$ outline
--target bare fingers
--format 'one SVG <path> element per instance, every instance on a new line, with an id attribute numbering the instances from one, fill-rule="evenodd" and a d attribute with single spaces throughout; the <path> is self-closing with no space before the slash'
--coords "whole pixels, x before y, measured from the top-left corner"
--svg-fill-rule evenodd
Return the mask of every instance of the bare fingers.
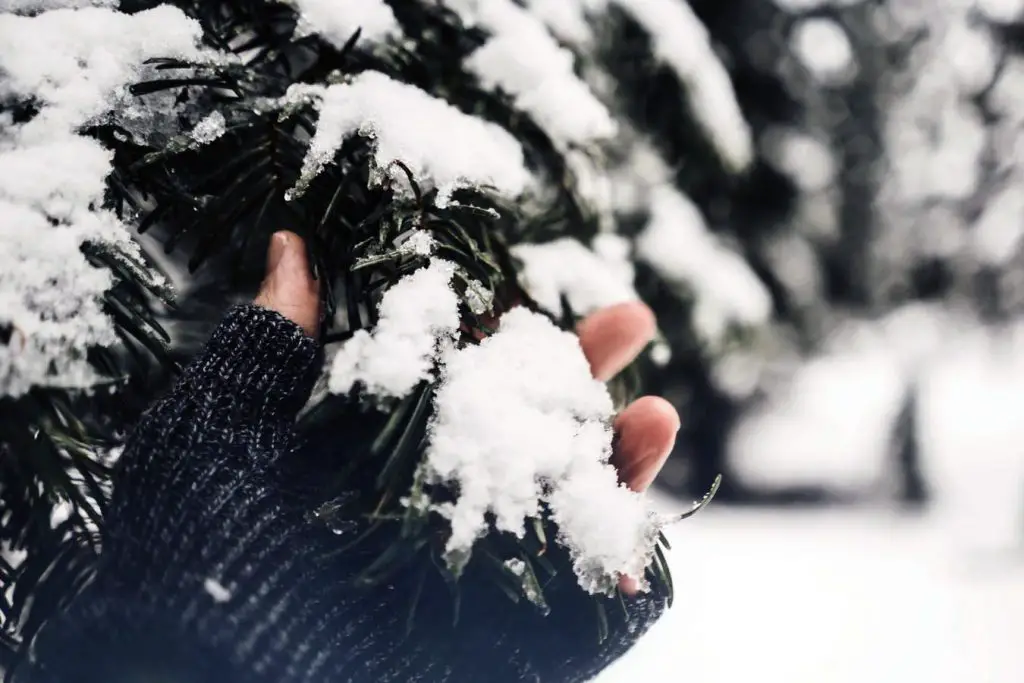
<path id="1" fill-rule="evenodd" d="M 652 311 L 642 302 L 629 302 L 604 308 L 590 315 L 580 322 L 577 328 L 580 344 L 590 364 L 594 377 L 603 381 L 609 380 L 630 364 L 650 341 L 656 332 L 656 322 Z"/>
<path id="2" fill-rule="evenodd" d="M 679 415 L 671 404 L 661 398 L 649 396 L 636 400 L 617 416 L 614 427 L 618 437 L 612 463 L 617 469 L 621 481 L 634 491 L 642 492 L 650 487 L 673 449 L 680 422 Z M 631 363 L 656 333 L 656 322 L 652 311 L 641 302 L 631 302 L 603 309 L 587 317 L 577 326 L 580 342 L 595 378 L 605 381 L 609 380 Z M 633 595 L 639 591 L 638 581 L 625 576 L 620 582 L 620 588 L 626 595 Z"/>
<path id="3" fill-rule="evenodd" d="M 618 437 L 617 447 L 612 456 L 612 462 L 617 468 L 621 481 L 634 491 L 642 492 L 651 486 L 671 452 L 680 426 L 680 416 L 671 404 L 659 397 L 647 396 L 634 401 L 616 417 L 615 426 Z M 639 583 L 631 577 L 622 577 L 619 588 L 627 595 L 635 595 L 639 589 Z"/>
<path id="4" fill-rule="evenodd" d="M 310 269 L 303 239 L 296 234 L 285 230 L 274 234 L 271 238 L 267 259 L 267 273 L 254 303 L 277 312 L 300 326 L 311 337 L 317 337 L 319 324 L 319 289 Z"/>
<path id="5" fill-rule="evenodd" d="M 615 429 L 618 435 L 617 447 L 612 457 L 612 462 L 619 472 L 620 480 L 633 490 L 640 492 L 647 490 L 654 481 L 672 450 L 680 427 L 680 418 L 674 407 L 667 401 L 659 397 L 645 396 L 635 401 L 619 414 L 615 421 Z"/>

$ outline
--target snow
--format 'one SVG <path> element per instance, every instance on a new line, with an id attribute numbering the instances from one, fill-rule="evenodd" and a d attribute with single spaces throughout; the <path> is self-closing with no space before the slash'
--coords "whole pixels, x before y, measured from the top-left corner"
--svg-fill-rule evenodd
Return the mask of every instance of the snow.
<path id="1" fill-rule="evenodd" d="M 633 247 L 630 239 L 622 235 L 610 232 L 604 232 L 596 235 L 591 242 L 591 249 L 601 260 L 601 264 L 604 268 L 609 269 L 609 277 L 631 286 L 635 278 L 635 266 L 633 262 Z"/>
<path id="2" fill-rule="evenodd" d="M 795 52 L 807 70 L 818 80 L 827 85 L 839 85 L 845 83 L 854 75 L 856 64 L 849 39 L 842 27 L 830 19 L 812 18 L 799 21 L 793 29 L 793 40 Z"/>
<path id="3" fill-rule="evenodd" d="M 436 241 L 430 233 L 424 230 L 415 230 L 405 239 L 399 244 L 399 248 L 410 255 L 427 256 L 433 253 L 436 246 Z"/>
<path id="4" fill-rule="evenodd" d="M 526 0 L 525 5 L 555 36 L 578 49 L 588 52 L 593 42 L 592 19 L 607 11 L 610 6 L 617 6 L 641 26 L 651 37 L 656 57 L 676 74 L 687 93 L 687 100 L 697 120 L 705 130 L 726 165 L 734 171 L 744 170 L 754 158 L 753 136 L 740 108 L 728 73 L 713 49 L 708 32 L 685 1 L 675 0 Z"/>
<path id="5" fill-rule="evenodd" d="M 408 191 L 405 175 L 395 164 L 400 161 L 410 168 L 417 182 L 438 188 L 437 205 L 444 206 L 456 188 L 471 186 L 490 186 L 500 193 L 514 197 L 524 193 L 532 179 L 524 164 L 524 154 L 519 142 L 500 126 L 463 113 L 449 104 L 413 86 L 398 82 L 379 72 L 368 71 L 359 74 L 347 83 L 323 87 L 293 86 L 285 99 L 310 98 L 319 106 L 320 117 L 295 190 L 301 191 L 333 158 L 345 139 L 357 134 L 372 137 L 374 166 L 371 182 L 382 182 L 388 177 Z"/>
<path id="6" fill-rule="evenodd" d="M 895 107 L 888 113 L 891 135 L 888 140 L 887 152 L 895 180 L 901 184 L 896 188 L 906 200 L 926 201 L 932 198 L 952 200 L 964 200 L 979 188 L 980 161 L 986 146 L 985 124 L 979 112 L 968 102 L 926 98 L 907 108 Z M 916 123 L 924 107 L 928 107 L 931 129 Z M 942 111 L 932 109 L 937 106 L 944 107 Z"/>
<path id="7" fill-rule="evenodd" d="M 1000 266 L 1008 265 L 1019 250 L 1024 232 L 1024 193 L 1019 186 L 1021 178 L 1017 177 L 1008 182 L 992 196 L 984 207 L 971 232 L 972 249 L 981 261 L 989 265 Z"/>
<path id="8" fill-rule="evenodd" d="M 773 128 L 766 132 L 763 141 L 767 160 L 793 180 L 801 190 L 810 193 L 826 190 L 834 183 L 837 171 L 837 161 L 826 143 L 800 130 Z"/>
<path id="9" fill-rule="evenodd" d="M 472 313 L 476 315 L 482 315 L 492 310 L 494 302 L 495 293 L 478 280 L 468 276 L 465 277 L 466 283 L 466 289 L 463 296 L 464 300 Z"/>
<path id="10" fill-rule="evenodd" d="M 109 110 L 114 97 L 133 81 L 145 60 L 152 57 L 190 58 L 197 55 L 196 45 L 201 32 L 199 24 L 174 7 L 163 5 L 130 16 L 103 7 L 46 12 L 34 17 L 0 14 L 0 73 L 4 74 L 0 95 L 10 98 L 35 98 L 41 106 L 39 114 L 20 128 L 23 138 L 45 139 L 56 130 L 71 131 Z"/>
<path id="11" fill-rule="evenodd" d="M 526 564 L 523 560 L 516 558 L 508 559 L 503 563 L 506 568 L 515 575 L 520 576 L 524 574 L 526 570 Z"/>
<path id="12" fill-rule="evenodd" d="M 666 366 L 672 359 L 672 353 L 671 346 L 664 342 L 656 342 L 651 346 L 650 355 L 651 361 L 656 365 L 660 367 Z"/>
<path id="13" fill-rule="evenodd" d="M 672 184 L 673 172 L 650 141 L 641 135 L 629 143 L 626 157 L 610 171 L 611 206 L 618 212 L 624 214 L 641 213 L 647 210 L 651 200 L 651 194 L 655 189 Z"/>
<path id="14" fill-rule="evenodd" d="M 1019 321 L 1000 332 L 977 329 L 950 335 L 941 352 L 926 368 L 920 383 L 919 417 L 921 426 L 918 432 L 925 475 L 941 505 L 939 513 L 951 545 L 964 552 L 999 554 L 1019 549 L 1024 539 L 1024 456 L 1021 446 L 1024 438 L 1024 322 Z"/>
<path id="15" fill-rule="evenodd" d="M 564 156 L 566 173 L 563 182 L 572 187 L 574 192 L 593 212 L 598 223 L 598 230 L 613 230 L 615 223 L 612 204 L 614 195 L 607 170 L 602 164 L 600 150 L 595 154 L 583 148 L 569 149 Z"/>
<path id="16" fill-rule="evenodd" d="M 215 111 L 198 122 L 191 132 L 191 136 L 193 141 L 201 145 L 210 143 L 223 136 L 226 131 L 226 122 L 223 114 L 218 111 Z"/>
<path id="17" fill-rule="evenodd" d="M 109 155 L 97 145 L 71 136 L 53 141 L 64 154 L 77 150 L 92 151 L 76 159 L 64 157 L 47 184 L 42 182 L 34 188 L 38 197 L 45 188 L 52 192 L 37 203 L 0 186 L 0 242 L 5 246 L 0 256 L 0 324 L 13 328 L 12 342 L 0 347 L 0 395 L 20 396 L 35 386 L 85 387 L 98 379 L 83 358 L 89 346 L 116 342 L 111 323 L 102 310 L 100 298 L 113 282 L 108 271 L 90 266 L 79 249 L 84 242 L 108 242 L 130 248 L 128 235 L 112 214 L 89 210 L 81 195 L 76 196 L 73 191 L 83 186 L 82 179 L 104 177 L 109 165 Z M 14 154 L 0 147 L 0 185 L 30 164 L 17 162 L 45 158 L 46 149 L 33 159 L 33 148 L 23 148 Z M 64 178 L 63 170 L 76 181 L 62 188 L 57 183 Z M 100 193 L 85 198 L 99 201 Z M 51 217 L 62 222 L 52 227 Z M 53 207 L 57 211 L 47 212 L 44 207 Z"/>
<path id="18" fill-rule="evenodd" d="M 570 550 L 580 585 L 590 592 L 606 593 L 614 589 L 621 575 L 640 577 L 652 556 L 661 520 L 650 508 L 645 497 L 620 486 L 615 469 L 607 462 L 611 452 L 613 404 L 605 385 L 594 379 L 575 335 L 558 329 L 545 317 L 518 306 L 502 316 L 498 331 L 478 345 L 447 349 L 443 356 L 443 378 L 435 398 L 435 409 L 423 471 L 428 483 L 456 484 L 456 501 L 434 506 L 450 520 L 451 534 L 446 547 L 448 563 L 457 569 L 469 558 L 474 542 L 488 531 L 487 514 L 493 515 L 495 529 L 523 536 L 526 518 L 538 516 L 544 503 L 561 529 L 558 541 Z"/>
<path id="19" fill-rule="evenodd" d="M 213 598 L 214 602 L 221 604 L 228 602 L 232 599 L 232 592 L 215 579 L 211 578 L 206 578 L 203 585 L 206 592 Z"/>
<path id="20" fill-rule="evenodd" d="M 588 44 L 593 38 L 592 28 L 585 14 L 585 7 L 587 0 L 526 0 L 525 5 L 528 10 L 544 23 L 555 36 L 566 43 L 579 46 Z"/>
<path id="21" fill-rule="evenodd" d="M 846 7 L 856 5 L 865 1 L 863 0 L 774 0 L 775 4 L 782 9 L 795 13 L 800 13 L 809 11 L 824 7 Z"/>
<path id="22" fill-rule="evenodd" d="M 23 549 L 12 550 L 7 542 L 0 544 L 0 557 L 13 568 L 17 568 L 24 562 L 27 557 L 27 551 Z M 4 591 L 8 591 L 13 587 L 7 587 Z"/>
<path id="23" fill-rule="evenodd" d="M 942 48 L 949 65 L 953 82 L 967 95 L 974 95 L 979 93 L 989 85 L 995 75 L 1000 58 L 992 35 L 987 27 L 956 22 L 949 26 L 944 35 Z"/>
<path id="24" fill-rule="evenodd" d="M 299 13 L 298 35 L 317 34 L 338 48 L 343 47 L 358 29 L 362 29 L 360 40 L 372 44 L 401 36 L 401 30 L 391 9 L 383 0 L 289 0 Z"/>
<path id="25" fill-rule="evenodd" d="M 923 514 L 906 514 L 878 505 L 808 511 L 730 509 L 714 504 L 697 517 L 666 532 L 676 551 L 667 555 L 676 586 L 676 605 L 634 649 L 596 679 L 596 683 L 677 680 L 682 674 L 707 683 L 818 681 L 837 683 L 925 681 L 932 683 L 1016 683 L 1024 666 L 1018 635 L 1024 628 L 1024 569 L 1021 512 L 1024 508 L 1024 406 L 1024 324 L 1018 321 L 1001 330 L 987 330 L 958 314 L 932 306 L 915 306 L 837 332 L 837 346 L 811 364 L 785 395 L 782 403 L 798 402 L 806 411 L 790 429 L 752 429 L 748 442 L 758 449 L 743 459 L 741 474 L 759 484 L 817 483 L 835 487 L 886 486 L 885 441 L 897 398 L 912 376 L 919 382 L 918 433 L 925 476 L 936 497 L 933 509 Z M 662 500 L 666 510 L 681 509 L 680 502 Z"/>
<path id="26" fill-rule="evenodd" d="M 693 319 L 695 327 L 705 340 L 714 343 L 721 339 L 731 325 L 757 326 L 767 321 L 771 313 L 771 298 L 766 288 L 749 267 L 741 256 L 724 246 L 717 237 L 709 232 L 696 206 L 687 198 L 668 185 L 653 190 L 650 207 L 651 218 L 636 242 L 637 255 L 669 282 L 692 293 L 695 300 Z"/>
<path id="27" fill-rule="evenodd" d="M 860 492 L 876 484 L 884 471 L 889 453 L 890 428 L 900 409 L 907 381 L 897 360 L 883 349 L 871 349 L 830 354 L 806 363 L 798 370 L 789 387 L 764 408 L 747 413 L 732 435 L 729 446 L 730 461 L 744 481 L 757 486 L 827 484 L 836 488 Z"/>
<path id="28" fill-rule="evenodd" d="M 0 256 L 0 324 L 14 331 L 11 341 L 0 347 L 0 395 L 18 397 L 36 386 L 85 387 L 99 379 L 84 359 L 88 346 L 110 344 L 116 341 L 110 321 L 102 311 L 100 297 L 113 284 L 110 274 L 87 263 L 80 250 L 83 242 L 117 238 L 115 231 L 122 230 L 112 215 L 80 211 L 71 225 L 52 227 L 45 214 L 13 201 L 0 188 L 0 241 L 5 246 Z M 0 175 L 5 175 L 6 155 L 0 150 Z"/>
<path id="29" fill-rule="evenodd" d="M 993 82 L 1001 56 L 990 29 L 972 20 L 973 3 L 946 0 L 939 6 L 927 10 L 910 3 L 897 3 L 887 8 L 890 21 L 907 41 L 907 35 L 919 33 L 924 37 L 914 44 L 903 70 L 890 74 L 893 81 L 881 103 L 884 114 L 884 150 L 888 166 L 879 203 L 883 229 L 880 233 L 879 251 L 891 264 L 908 263 L 935 242 L 957 243 L 970 225 L 963 209 L 983 191 L 983 179 L 994 142 L 1009 150 L 1017 136 L 1003 120 L 988 124 L 973 99 Z M 928 213 L 927 240 L 918 234 L 917 221 Z M 993 155 L 999 163 L 1013 155 L 997 153 Z M 1001 134 L 1010 138 L 997 141 L 995 137 Z"/>
<path id="30" fill-rule="evenodd" d="M 0 149 L 0 195 L 11 201 L 15 201 L 23 207 L 56 218 L 67 219 L 101 197 L 104 187 L 104 179 L 109 170 L 113 154 L 92 139 L 66 134 L 54 139 L 36 144 L 12 144 L 20 141 L 16 138 L 0 138 L 0 142 L 5 143 Z"/>
<path id="31" fill-rule="evenodd" d="M 1024 0 L 976 0 L 978 9 L 987 17 L 994 21 L 1002 23 L 1011 23 L 1019 19 L 1024 12 Z"/>
<path id="32" fill-rule="evenodd" d="M 74 508 L 69 501 L 59 501 L 50 509 L 50 528 L 56 528 L 70 518 Z"/>
<path id="33" fill-rule="evenodd" d="M 733 251 L 709 231 L 696 205 L 671 185 L 671 171 L 648 140 L 639 138 L 631 143 L 629 156 L 611 174 L 614 196 L 612 202 L 620 212 L 645 211 L 650 213 L 647 224 L 635 240 L 635 258 L 646 263 L 683 295 L 694 299 L 693 323 L 705 341 L 716 345 L 731 326 L 760 326 L 770 318 L 772 304 L 768 291 L 739 254 Z M 823 160 L 809 157 L 801 172 L 808 174 L 808 185 L 819 180 L 816 176 L 832 172 Z M 770 145 L 769 152 L 787 152 L 792 140 L 779 136 L 780 144 Z M 779 164 L 789 162 L 784 154 L 775 153 Z"/>
<path id="34" fill-rule="evenodd" d="M 952 551 L 939 517 L 906 515 L 884 509 L 807 511 L 730 510 L 714 503 L 698 516 L 665 531 L 675 550 L 667 555 L 676 587 L 675 605 L 637 645 L 596 679 L 593 683 L 623 683 L 692 680 L 708 683 L 762 682 L 895 683 L 1018 683 L 1024 663 L 1019 634 L 1024 630 L 1024 565 L 1011 559 L 986 561 Z M 662 501 L 667 510 L 680 510 L 679 502 Z"/>
<path id="35" fill-rule="evenodd" d="M 561 150 L 612 137 L 616 131 L 616 124 L 608 110 L 574 72 L 574 57 L 570 51 L 559 46 L 540 20 L 510 0 L 447 0 L 447 4 L 458 12 L 466 24 L 484 28 L 492 34 L 486 43 L 467 58 L 465 67 L 480 80 L 483 88 L 502 91 L 512 96 L 518 109 L 530 115 Z"/>
<path id="36" fill-rule="evenodd" d="M 902 376 L 920 377 L 919 433 L 926 476 L 937 497 L 933 511 L 913 516 L 875 506 L 807 512 L 730 510 L 715 504 L 695 519 L 666 531 L 677 551 L 668 555 L 677 588 L 676 606 L 636 648 L 597 679 L 597 683 L 678 679 L 681 672 L 705 682 L 822 680 L 837 683 L 928 681 L 932 683 L 1015 683 L 1024 667 L 1018 636 L 1024 626 L 1024 562 L 1021 558 L 1024 467 L 1024 416 L 1019 398 L 1024 392 L 1024 324 L 1017 322 L 1003 331 L 987 330 L 935 307 L 917 306 L 842 333 L 843 345 L 809 371 L 817 378 L 799 380 L 792 394 L 811 410 L 785 435 L 759 430 L 760 453 L 744 465 L 746 474 L 755 468 L 775 483 L 880 484 L 885 470 L 880 451 Z M 806 429 L 818 434 L 816 449 L 800 447 Z M 806 474 L 794 476 L 794 464 L 777 458 L 800 458 Z M 841 412 L 845 424 L 832 423 Z"/>
<path id="37" fill-rule="evenodd" d="M 810 306 L 821 299 L 825 290 L 825 278 L 818 254 L 805 236 L 795 231 L 780 232 L 766 240 L 764 255 L 781 284 L 795 303 L 802 306 Z"/>
<path id="38" fill-rule="evenodd" d="M 895 3 L 887 8 L 895 43 L 911 46 L 906 59 L 889 74 L 890 82 L 882 83 L 880 103 L 884 118 L 885 171 L 877 204 L 880 226 L 873 256 L 880 292 L 898 290 L 909 278 L 910 265 L 935 256 L 950 264 L 964 282 L 981 268 L 990 267 L 1000 271 L 998 278 L 1004 304 L 1012 307 L 1022 290 L 1010 265 L 1021 250 L 1020 226 L 1024 220 L 1024 193 L 1020 190 L 1024 172 L 1018 162 L 1024 149 L 1022 84 L 1024 80 L 1024 62 L 1007 47 L 1000 31 L 978 17 L 976 1 L 946 0 L 932 11 L 907 3 Z"/>
<path id="39" fill-rule="evenodd" d="M 950 551 L 965 553 L 1010 554 L 1024 542 L 1024 455 L 1020 447 L 1024 436 L 1024 321 L 1019 320 L 999 328 L 986 328 L 965 314 L 933 305 L 916 304 L 899 309 L 878 320 L 866 320 L 840 327 L 834 343 L 817 357 L 800 366 L 789 381 L 768 391 L 764 407 L 746 413 L 731 438 L 728 455 L 738 477 L 754 485 L 815 485 L 877 498 L 886 494 L 893 466 L 892 430 L 907 390 L 916 389 L 915 433 L 923 475 L 936 500 L 935 523 L 942 528 Z"/>
<path id="40" fill-rule="evenodd" d="M 332 393 L 346 393 L 358 382 L 362 382 L 371 394 L 382 397 L 403 397 L 409 394 L 419 382 L 431 378 L 439 342 L 451 338 L 459 327 L 458 298 L 450 284 L 455 271 L 455 265 L 440 259 L 434 259 L 429 266 L 404 277 L 383 294 L 379 307 L 379 321 L 372 331 L 360 330 L 337 351 L 330 370 L 329 388 Z"/>
<path id="41" fill-rule="evenodd" d="M 632 270 L 626 262 L 626 270 L 622 269 L 621 254 L 609 254 L 607 260 L 574 238 L 566 237 L 542 244 L 522 243 L 511 247 L 512 254 L 523 262 L 519 273 L 520 283 L 535 301 L 548 311 L 556 315 L 562 315 L 562 296 L 566 297 L 573 312 L 578 315 L 586 315 L 600 308 L 628 301 L 637 300 L 638 296 L 632 285 Z M 609 245 L 607 238 L 600 244 Z M 616 262 L 620 267 L 615 270 Z"/>
<path id="42" fill-rule="evenodd" d="M 656 56 L 674 71 L 685 88 L 694 114 L 728 166 L 737 171 L 747 168 L 754 155 L 752 133 L 741 111 L 728 73 L 712 47 L 707 29 L 702 25 L 687 3 L 674 0 L 607 0 L 617 5 L 634 19 L 652 38 Z"/>
<path id="43" fill-rule="evenodd" d="M 89 7 L 115 7 L 119 4 L 119 0 L 0 0 L 0 12 L 10 12 L 22 14 L 35 13 L 48 10 L 67 9 L 75 9 Z"/>
<path id="44" fill-rule="evenodd" d="M 998 118 L 988 126 L 991 149 L 996 152 L 994 160 L 1000 179 L 989 191 L 981 210 L 967 238 L 970 251 L 981 262 L 989 266 L 1008 267 L 1020 250 L 1024 223 L 1024 192 L 1021 188 L 1024 172 L 1019 163 L 1024 146 L 1024 136 L 1021 132 L 1024 121 L 1024 98 L 1021 94 L 1024 83 L 1024 60 L 1014 56 L 1008 56 L 990 93 L 989 103 Z"/>
<path id="45" fill-rule="evenodd" d="M 40 110 L 31 120 L 16 125 L 9 123 L 0 134 L 0 244 L 0 325 L 11 331 L 11 341 L 0 348 L 0 395 L 19 396 L 36 386 L 88 387 L 99 379 L 84 358 L 89 346 L 115 343 L 113 324 L 102 311 L 101 297 L 114 281 L 107 270 L 92 266 L 81 252 L 83 243 L 105 244 L 134 260 L 142 258 L 138 247 L 115 215 L 102 209 L 104 179 L 110 171 L 112 154 L 96 141 L 77 135 L 77 129 L 108 111 L 150 56 L 194 56 L 199 26 L 175 8 L 161 7 L 129 16 L 104 8 L 50 11 L 33 17 L 0 14 L 0 96 L 36 102 Z"/>
<path id="46" fill-rule="evenodd" d="M 919 304 L 904 306 L 877 320 L 850 321 L 838 326 L 832 338 L 820 354 L 795 367 L 788 378 L 775 387 L 767 387 L 767 400 L 758 408 L 745 413 L 731 438 L 727 453 L 740 478 L 756 485 L 817 485 L 856 493 L 875 492 L 886 479 L 891 456 L 891 431 L 907 391 L 958 330 L 970 325 L 963 317 L 938 307 Z"/>
<path id="47" fill-rule="evenodd" d="M 1014 56 L 1008 56 L 1003 67 L 999 78 L 993 86 L 990 103 L 994 111 L 1009 124 L 1015 127 L 1024 122 L 1024 59 Z"/>

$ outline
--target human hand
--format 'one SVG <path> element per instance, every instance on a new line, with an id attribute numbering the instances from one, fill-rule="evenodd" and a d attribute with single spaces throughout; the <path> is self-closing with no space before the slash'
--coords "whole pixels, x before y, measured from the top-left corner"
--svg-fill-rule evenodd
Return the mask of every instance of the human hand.
<path id="1" fill-rule="evenodd" d="M 420 646 L 428 645 L 435 657 L 451 665 L 457 681 L 492 644 L 504 632 L 506 650 L 534 650 L 523 671 L 544 672 L 544 681 L 584 680 L 623 653 L 661 612 L 661 595 L 650 595 L 631 603 L 624 622 L 617 613 L 612 637 L 601 646 L 592 640 L 587 599 L 574 585 L 546 589 L 553 612 L 542 622 L 531 621 L 527 612 L 508 612 L 502 601 L 506 597 L 479 590 L 482 577 L 474 574 L 463 578 L 465 600 L 477 606 L 465 614 L 457 636 L 444 621 L 446 592 L 436 585 L 431 599 L 422 598 L 422 613 L 431 615 L 419 632 Z M 621 482 L 641 493 L 651 486 L 673 448 L 681 418 L 672 405 L 660 397 L 646 396 L 634 401 L 617 415 L 613 424 L 616 435 L 612 464 L 617 468 Z M 642 302 L 629 302 L 601 309 L 582 320 L 577 327 L 578 341 L 596 379 L 607 382 L 631 364 L 653 337 L 657 328 L 653 312 Z M 268 259 L 268 275 L 254 303 L 278 312 L 316 337 L 320 298 L 308 266 L 302 239 L 291 233 L 278 233 L 273 238 Z M 399 580 L 386 587 L 385 599 L 391 601 L 414 590 L 408 581 Z M 619 588 L 626 596 L 637 596 L 640 587 L 634 578 L 623 577 Z M 496 663 L 508 654 L 499 648 L 491 657 Z M 579 658 L 578 664 L 567 664 L 574 658 Z M 487 675 L 495 677 L 498 666 Z M 493 616 L 508 613 L 507 618 Z"/>
<path id="2" fill-rule="evenodd" d="M 595 638 L 593 599 L 568 580 L 544 587 L 551 613 L 541 620 L 533 610 L 508 610 L 508 599 L 480 567 L 470 567 L 460 581 L 461 608 L 454 606 L 442 578 L 413 565 L 386 584 L 362 589 L 345 581 L 362 569 L 364 560 L 324 527 L 309 524 L 307 502 L 286 495 L 277 465 L 296 460 L 294 422 L 322 365 L 318 349 L 319 295 L 299 236 L 278 233 L 269 247 L 267 276 L 253 305 L 233 308 L 169 394 L 152 406 L 126 443 L 104 525 L 103 552 L 92 583 L 40 636 L 34 683 L 111 683 L 141 672 L 177 683 L 234 680 L 247 671 L 246 680 L 282 683 L 319 683 L 324 680 L 395 680 L 417 666 L 419 680 L 447 683 L 482 680 L 575 683 L 587 680 L 624 653 L 663 612 L 667 596 L 658 589 L 607 609 L 604 639 Z M 625 409 L 615 421 L 619 444 L 613 458 L 623 481 L 637 491 L 649 487 L 670 449 L 680 421 L 662 399 L 642 398 Z M 580 323 L 580 342 L 596 377 L 606 380 L 624 368 L 648 341 L 654 330 L 653 315 L 635 302 L 602 310 Z M 569 563 L 564 549 L 552 548 L 549 560 Z M 418 604 L 414 633 L 410 633 L 409 604 Z M 331 452 L 344 458 L 343 440 Z M 625 583 L 622 591 L 635 593 L 636 585 Z"/>
<path id="3" fill-rule="evenodd" d="M 672 450 L 680 424 L 679 415 L 670 403 L 659 397 L 647 396 L 634 401 L 616 417 L 614 425 L 617 436 L 612 462 L 619 472 L 621 481 L 635 491 L 643 492 L 652 484 Z M 629 302 L 602 309 L 585 318 L 577 327 L 580 344 L 596 379 L 608 381 L 631 363 L 655 335 L 656 323 L 652 311 L 641 302 Z M 302 239 L 292 232 L 278 232 L 273 236 L 268 256 L 268 274 L 254 303 L 278 312 L 302 327 L 311 336 L 316 336 L 319 319 L 319 295 L 306 260 L 306 252 Z M 626 577 L 619 586 L 627 594 L 635 594 L 639 588 L 636 580 Z"/>

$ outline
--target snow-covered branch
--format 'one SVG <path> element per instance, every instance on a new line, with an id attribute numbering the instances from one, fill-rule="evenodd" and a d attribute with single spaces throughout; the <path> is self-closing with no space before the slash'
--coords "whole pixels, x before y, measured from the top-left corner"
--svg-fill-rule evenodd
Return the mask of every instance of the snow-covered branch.
<path id="1" fill-rule="evenodd" d="M 150 56 L 194 56 L 200 27 L 172 7 L 161 7 L 129 16 L 104 8 L 56 10 L 31 17 L 0 14 L 0 93 L 4 98 L 29 102 L 39 110 L 26 122 L 0 121 L 0 253 L 0 326 L 11 330 L 11 343 L 0 345 L 0 395 L 21 395 L 35 386 L 87 387 L 98 379 L 84 358 L 89 346 L 115 342 L 114 328 L 102 309 L 102 297 L 113 281 L 109 271 L 90 265 L 81 249 L 85 243 L 105 244 L 138 261 L 141 253 L 122 223 L 112 213 L 101 209 L 105 179 L 111 170 L 112 155 L 95 140 L 78 135 L 78 128 L 107 113 Z"/>
<path id="2" fill-rule="evenodd" d="M 327 86 L 296 86 L 285 99 L 310 98 L 319 109 L 320 117 L 304 163 L 298 189 L 302 189 L 328 164 L 346 139 L 357 134 L 372 137 L 374 150 L 374 183 L 390 179 L 400 188 L 410 189 L 396 162 L 402 162 L 413 172 L 416 182 L 438 188 L 437 205 L 446 205 L 453 191 L 461 187 L 488 186 L 511 197 L 523 194 L 532 179 L 524 164 L 523 151 L 518 141 L 499 126 L 463 113 L 443 100 L 436 98 L 413 86 L 398 82 L 379 72 L 369 71 L 356 76 L 350 83 Z"/>

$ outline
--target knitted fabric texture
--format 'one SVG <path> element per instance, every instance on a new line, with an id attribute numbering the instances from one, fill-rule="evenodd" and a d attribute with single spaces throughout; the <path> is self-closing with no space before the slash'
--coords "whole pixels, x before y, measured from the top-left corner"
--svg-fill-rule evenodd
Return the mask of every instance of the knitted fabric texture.
<path id="1" fill-rule="evenodd" d="M 323 358 L 316 342 L 285 317 L 256 305 L 234 307 L 168 396 L 152 406 L 129 438 L 115 480 L 114 496 L 103 529 L 103 551 L 91 582 L 39 634 L 26 664 L 13 675 L 17 683 L 381 683 L 385 681 L 431 683 L 578 682 L 588 680 L 629 648 L 665 608 L 666 595 L 654 593 L 607 605 L 609 636 L 600 643 L 593 601 L 566 576 L 545 589 L 552 613 L 545 617 L 527 604 L 514 605 L 485 573 L 470 567 L 460 581 L 457 620 L 451 590 L 426 558 L 379 585 L 358 588 L 351 580 L 371 550 L 346 549 L 345 539 L 309 518 L 310 503 L 281 480 L 284 471 L 307 467 L 295 442 L 294 423 L 319 373 Z M 302 473 L 315 481 L 317 471 Z"/>

